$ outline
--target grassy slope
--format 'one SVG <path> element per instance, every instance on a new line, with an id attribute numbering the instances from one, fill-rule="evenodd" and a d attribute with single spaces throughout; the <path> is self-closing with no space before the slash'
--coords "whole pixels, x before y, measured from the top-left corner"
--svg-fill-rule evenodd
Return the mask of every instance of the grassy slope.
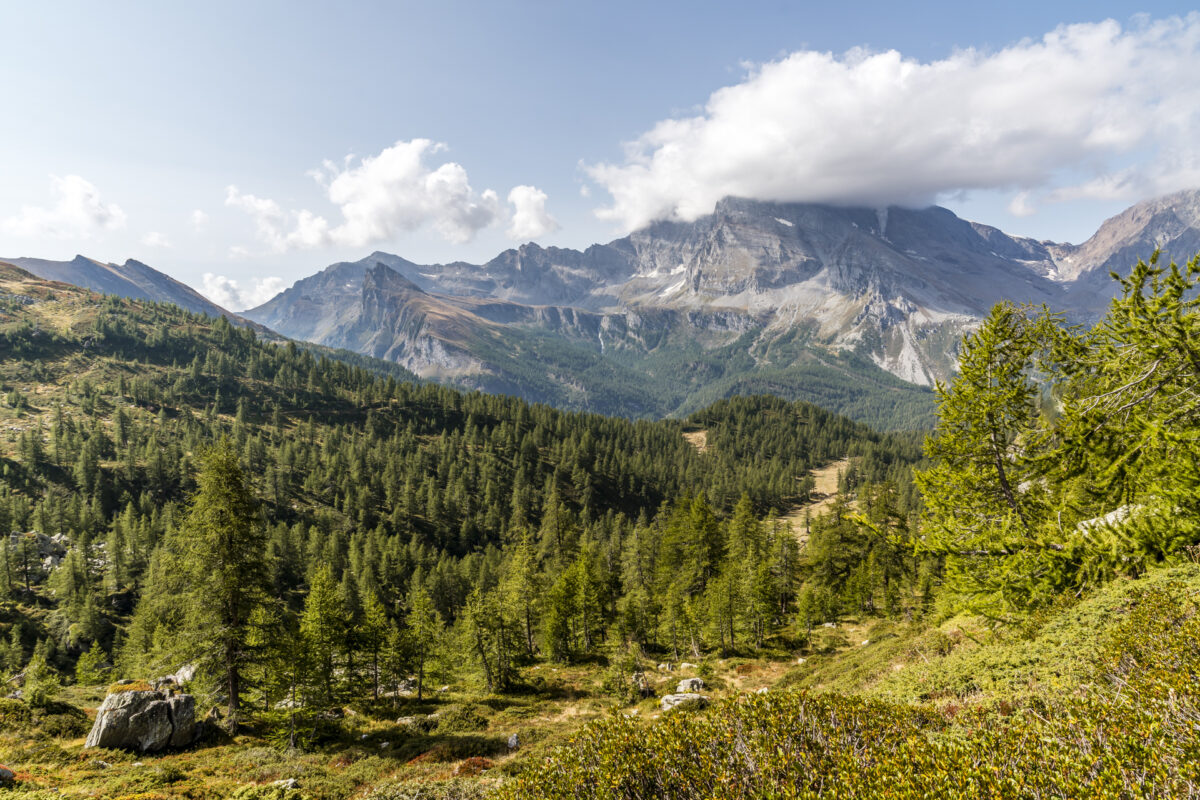
<path id="1" fill-rule="evenodd" d="M 619 716 L 586 728 L 552 758 L 499 790 L 505 800 L 671 796 L 680 800 L 719 798 L 1036 797 L 1167 798 L 1200 796 L 1199 699 L 1193 676 L 1200 667 L 1200 568 L 1194 563 L 1156 569 L 1138 580 L 1116 582 L 1075 603 L 1049 612 L 1023 630 L 992 635 L 964 617 L 922 630 L 876 620 L 850 622 L 818 632 L 812 652 L 766 695 L 741 694 L 697 715 L 674 714 L 647 727 Z M 807 691 L 778 691 L 799 686 Z"/>
<path id="2" fill-rule="evenodd" d="M 1136 580 L 1118 580 L 1075 603 L 1042 613 L 1022 630 L 989 630 L 977 619 L 960 615 L 932 627 L 908 626 L 883 619 L 844 624 L 838 629 L 818 631 L 816 653 L 786 676 L 784 685 L 853 694 L 900 703 L 932 702 L 936 705 L 988 704 L 1033 695 L 1052 696 L 1077 689 L 1095 679 L 1094 659 L 1099 647 L 1124 620 L 1138 592 L 1176 582 L 1200 593 L 1200 565 L 1187 564 L 1155 570 Z"/>

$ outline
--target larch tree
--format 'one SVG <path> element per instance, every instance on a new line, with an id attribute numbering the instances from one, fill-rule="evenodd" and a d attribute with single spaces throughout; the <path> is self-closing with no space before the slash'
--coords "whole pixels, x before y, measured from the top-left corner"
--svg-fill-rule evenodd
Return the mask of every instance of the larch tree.
<path id="1" fill-rule="evenodd" d="M 227 724 L 231 732 L 236 729 L 241 708 L 244 667 L 256 657 L 250 645 L 253 612 L 265 598 L 268 578 L 265 557 L 266 538 L 257 503 L 244 476 L 232 444 L 224 438 L 203 456 L 196 492 L 191 499 L 184 527 L 185 562 L 191 585 L 187 619 L 193 645 L 203 661 L 211 664 L 227 697 Z"/>

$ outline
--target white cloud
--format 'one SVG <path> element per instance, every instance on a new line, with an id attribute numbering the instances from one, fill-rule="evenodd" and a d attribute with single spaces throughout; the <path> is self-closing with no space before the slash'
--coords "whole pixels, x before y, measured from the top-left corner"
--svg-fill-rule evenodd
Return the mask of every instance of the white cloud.
<path id="1" fill-rule="evenodd" d="M 854 50 L 841 56 L 804 50 L 753 69 L 743 82 L 714 92 L 698 116 L 662 121 L 628 146 L 623 162 L 588 165 L 587 174 L 611 193 L 613 204 L 596 212 L 630 230 L 660 218 L 692 219 L 712 211 L 716 201 L 728 194 L 769 200 L 869 204 L 924 204 L 951 193 L 971 190 L 1040 191 L 1049 202 L 1069 197 L 1134 196 L 1200 184 L 1200 81 L 1200 15 L 1156 21 L 1139 18 L 1126 30 L 1114 21 L 1060 27 L 1039 40 L 1026 40 L 996 52 L 962 50 L 934 63 L 907 59 L 895 51 L 876 53 Z M 1015 207 L 1031 210 L 1027 196 Z"/>
<path id="2" fill-rule="evenodd" d="M 559 224 L 546 210 L 547 194 L 536 187 L 527 185 L 513 187 L 506 200 L 514 207 L 511 222 L 505 233 L 511 238 L 519 241 L 532 240 L 559 229 Z"/>
<path id="3" fill-rule="evenodd" d="M 7 233 L 24 236 L 51 236 L 61 238 L 89 238 L 102 231 L 122 228 L 126 221 L 126 215 L 118 205 L 104 202 L 95 186 L 78 175 L 68 175 L 64 177 L 51 176 L 52 189 L 57 198 L 56 204 L 50 208 L 25 205 L 17 215 L 1 221 L 0 226 Z"/>
<path id="4" fill-rule="evenodd" d="M 244 285 L 235 279 L 211 273 L 203 273 L 201 293 L 220 306 L 233 311 L 241 311 L 261 305 L 285 289 L 284 280 L 276 276 L 260 279 L 252 279 L 248 285 Z"/>
<path id="5" fill-rule="evenodd" d="M 1022 191 L 1013 197 L 1008 206 L 1008 212 L 1017 217 L 1026 217 L 1031 216 L 1036 213 L 1036 207 L 1030 203 L 1030 193 L 1027 191 Z"/>
<path id="6" fill-rule="evenodd" d="M 202 232 L 206 227 L 209 220 L 209 215 L 201 209 L 196 209 L 191 212 L 190 221 L 193 228 L 196 232 Z"/>
<path id="7" fill-rule="evenodd" d="M 350 156 L 340 165 L 327 161 L 320 171 L 309 172 L 325 190 L 329 201 L 338 208 L 343 219 L 335 224 L 308 209 L 286 210 L 272 200 L 241 193 L 234 185 L 227 188 L 226 205 L 243 209 L 254 220 L 258 237 L 276 252 L 329 245 L 363 246 L 393 239 L 398 233 L 430 226 L 449 242 L 462 243 L 502 218 L 505 211 L 497 193 L 491 189 L 477 192 L 471 187 L 466 170 L 459 163 L 447 162 L 432 169 L 425 161 L 446 147 L 423 138 L 398 142 L 374 156 L 363 157 L 358 163 Z M 538 219 L 552 222 L 544 210 L 544 194 L 539 212 L 536 199 L 522 193 L 518 195 L 526 205 L 515 212 L 530 226 Z"/>
<path id="8" fill-rule="evenodd" d="M 172 245 L 167 236 L 160 232 L 149 232 L 141 238 L 141 243 L 147 247 L 164 248 L 171 248 Z"/>

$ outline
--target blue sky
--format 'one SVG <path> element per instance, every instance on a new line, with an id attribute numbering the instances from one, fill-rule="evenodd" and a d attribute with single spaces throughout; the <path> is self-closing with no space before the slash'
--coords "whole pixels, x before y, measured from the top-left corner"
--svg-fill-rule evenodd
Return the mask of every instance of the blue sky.
<path id="1" fill-rule="evenodd" d="M 138 258 L 200 288 L 236 305 L 331 264 L 382 249 L 419 261 L 484 260 L 524 239 L 574 248 L 606 240 L 657 216 L 694 217 L 723 192 L 838 202 L 941 202 L 963 215 L 1024 235 L 1079 241 L 1131 201 L 1189 179 L 1200 162 L 1186 142 L 1200 105 L 1178 76 L 1194 66 L 1200 24 L 1183 4 L 1059 3 L 602 3 L 537 1 L 508 3 L 10 3 L 0 6 L 0 104 L 0 255 L 68 258 L 79 252 L 110 261 Z M 1098 23 L 1115 20 L 1117 30 L 1085 27 L 1048 46 L 1044 37 L 1064 24 Z M 945 154 L 982 127 L 1001 130 L 951 158 Z M 1097 123 L 1095 109 L 1112 105 L 1112 113 Z M 1068 92 L 1083 108 L 1065 108 Z M 1131 53 L 1160 51 L 1153 61 Z M 1127 130 L 1126 119 L 1149 120 Z"/>

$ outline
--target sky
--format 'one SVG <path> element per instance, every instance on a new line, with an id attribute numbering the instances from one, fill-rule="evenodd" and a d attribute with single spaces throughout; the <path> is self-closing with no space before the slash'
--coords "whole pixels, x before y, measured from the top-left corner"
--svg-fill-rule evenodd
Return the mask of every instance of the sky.
<path id="1" fill-rule="evenodd" d="M 1014 234 L 1079 243 L 1104 220 L 1138 200 L 1200 184 L 1200 14 L 1180 3 L 1044 2 L 975 3 L 643 2 L 568 0 L 389 2 L 24 3 L 0 0 L 0 257 L 137 259 L 178 278 L 235 311 L 247 308 L 331 263 L 385 250 L 419 262 L 482 261 L 523 242 L 578 248 L 610 240 L 657 219 L 695 220 L 727 194 L 770 200 L 868 205 L 941 205 Z"/>

